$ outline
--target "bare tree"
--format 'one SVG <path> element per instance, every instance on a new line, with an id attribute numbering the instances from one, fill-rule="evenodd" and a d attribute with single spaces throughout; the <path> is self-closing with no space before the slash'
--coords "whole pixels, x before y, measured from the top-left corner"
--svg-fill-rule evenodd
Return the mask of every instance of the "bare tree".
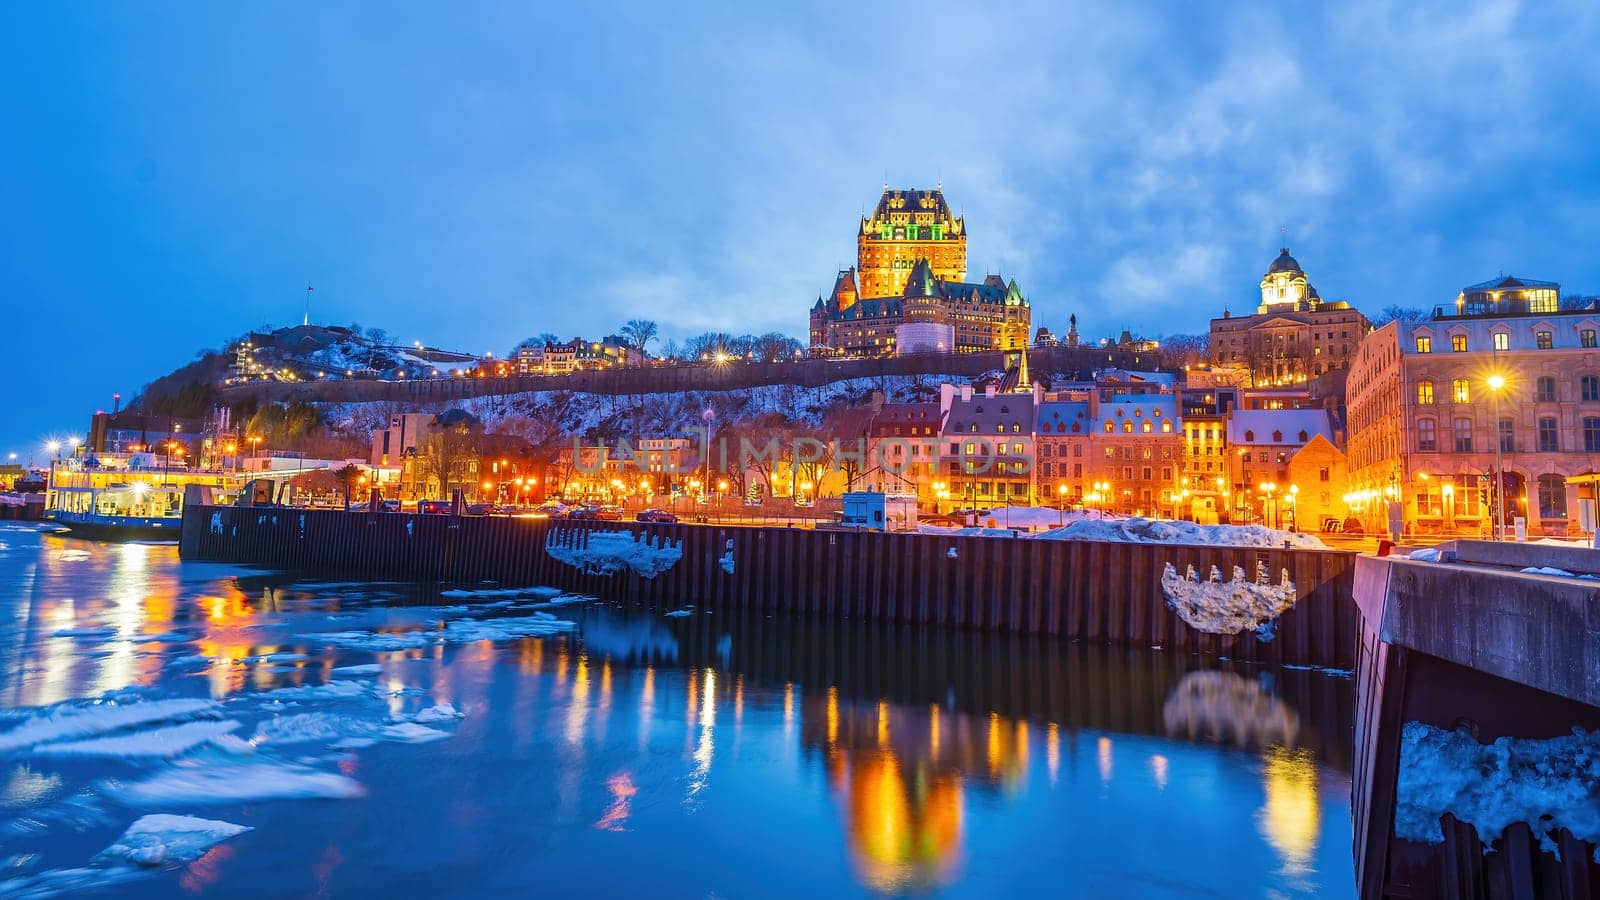
<path id="1" fill-rule="evenodd" d="M 790 359 L 801 349 L 800 341 L 778 332 L 769 332 L 754 338 L 754 356 L 762 362 L 775 362 Z"/>
<path id="2" fill-rule="evenodd" d="M 659 332 L 657 324 L 653 321 L 642 319 L 633 319 L 625 323 L 618 334 L 640 351 L 641 355 L 645 355 L 648 343 L 657 338 Z"/>

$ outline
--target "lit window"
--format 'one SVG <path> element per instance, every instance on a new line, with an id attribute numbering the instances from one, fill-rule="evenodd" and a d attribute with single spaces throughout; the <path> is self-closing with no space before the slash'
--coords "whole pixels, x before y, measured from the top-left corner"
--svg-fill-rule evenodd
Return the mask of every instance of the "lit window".
<path id="1" fill-rule="evenodd" d="M 1509 349 L 1509 333 L 1505 332 L 1496 332 L 1493 336 L 1493 346 L 1496 351 L 1503 351 Z"/>
<path id="2" fill-rule="evenodd" d="M 1455 403 L 1466 403 L 1470 402 L 1470 387 L 1468 379 L 1455 379 L 1452 384 L 1452 396 Z"/>
<path id="3" fill-rule="evenodd" d="M 1417 404 L 1422 405 L 1431 405 L 1434 401 L 1434 383 L 1430 380 L 1420 380 L 1417 384 Z"/>
<path id="4" fill-rule="evenodd" d="M 1416 352 L 1420 354 L 1431 353 L 1431 337 L 1427 336 L 1419 335 L 1415 337 Z"/>
<path id="5" fill-rule="evenodd" d="M 1580 345 L 1584 348 L 1597 348 L 1597 335 L 1595 330 L 1591 329 L 1585 329 L 1580 332 Z"/>
<path id="6" fill-rule="evenodd" d="M 1453 335 L 1451 339 L 1453 352 L 1464 352 L 1468 350 L 1467 335 Z"/>
<path id="7" fill-rule="evenodd" d="M 1537 349 L 1545 350 L 1552 349 L 1553 345 L 1553 337 L 1552 332 L 1546 331 L 1540 331 L 1536 333 L 1536 343 Z"/>

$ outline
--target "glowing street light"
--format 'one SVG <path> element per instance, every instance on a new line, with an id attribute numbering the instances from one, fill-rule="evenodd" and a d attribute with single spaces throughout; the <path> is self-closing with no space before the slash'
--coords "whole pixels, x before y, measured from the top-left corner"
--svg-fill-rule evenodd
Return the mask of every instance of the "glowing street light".
<path id="1" fill-rule="evenodd" d="M 1496 452 L 1496 475 L 1497 483 L 1494 485 L 1497 511 L 1496 540 L 1505 541 L 1505 508 L 1504 497 L 1506 482 L 1503 466 L 1503 443 L 1500 432 L 1499 400 L 1501 392 L 1506 387 L 1506 380 L 1500 373 L 1492 373 L 1486 381 L 1492 395 L 1492 415 L 1494 422 L 1492 431 Z"/>

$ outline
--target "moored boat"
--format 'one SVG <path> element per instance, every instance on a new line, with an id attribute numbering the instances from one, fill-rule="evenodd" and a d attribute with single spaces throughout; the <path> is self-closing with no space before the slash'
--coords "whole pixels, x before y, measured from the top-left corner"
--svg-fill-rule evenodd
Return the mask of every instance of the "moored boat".
<path id="1" fill-rule="evenodd" d="M 178 540 L 186 488 L 197 484 L 208 488 L 212 498 L 225 503 L 238 491 L 240 477 L 231 473 L 157 464 L 153 454 L 103 453 L 65 458 L 52 465 L 49 489 L 46 495 L 45 518 L 65 528 L 71 536 L 97 540 Z"/>

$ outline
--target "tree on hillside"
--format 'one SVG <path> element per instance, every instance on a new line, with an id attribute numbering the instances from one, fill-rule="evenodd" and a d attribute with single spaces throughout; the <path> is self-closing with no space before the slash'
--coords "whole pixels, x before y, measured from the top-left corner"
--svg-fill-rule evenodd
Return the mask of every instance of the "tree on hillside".
<path id="1" fill-rule="evenodd" d="M 546 331 L 527 338 L 515 345 L 508 354 L 508 358 L 513 358 L 517 356 L 519 351 L 525 347 L 540 348 L 548 344 L 557 344 L 563 341 L 556 333 Z"/>
<path id="2" fill-rule="evenodd" d="M 1163 365 L 1170 368 L 1177 368 L 1188 365 L 1203 365 L 1209 356 L 1210 340 L 1209 334 L 1175 334 L 1163 338 L 1160 342 L 1158 357 Z"/>
<path id="3" fill-rule="evenodd" d="M 620 336 L 626 340 L 642 354 L 646 353 L 648 343 L 657 338 L 659 332 L 657 324 L 653 321 L 642 319 L 632 319 L 623 325 L 619 332 Z"/>
<path id="4" fill-rule="evenodd" d="M 763 362 L 774 362 L 792 359 L 801 349 L 800 341 L 778 332 L 769 332 L 756 337 L 753 342 L 754 357 Z"/>
<path id="5" fill-rule="evenodd" d="M 1397 305 L 1391 305 L 1382 309 L 1378 315 L 1371 320 L 1372 327 L 1380 327 L 1394 321 L 1411 322 L 1418 322 L 1426 319 L 1427 315 L 1422 309 L 1414 307 L 1404 307 Z"/>
<path id="6" fill-rule="evenodd" d="M 693 361 L 702 361 L 706 359 L 715 357 L 718 353 L 726 354 L 731 353 L 730 344 L 734 339 L 729 334 L 721 332 L 704 332 L 684 340 L 683 351 L 685 357 Z"/>

